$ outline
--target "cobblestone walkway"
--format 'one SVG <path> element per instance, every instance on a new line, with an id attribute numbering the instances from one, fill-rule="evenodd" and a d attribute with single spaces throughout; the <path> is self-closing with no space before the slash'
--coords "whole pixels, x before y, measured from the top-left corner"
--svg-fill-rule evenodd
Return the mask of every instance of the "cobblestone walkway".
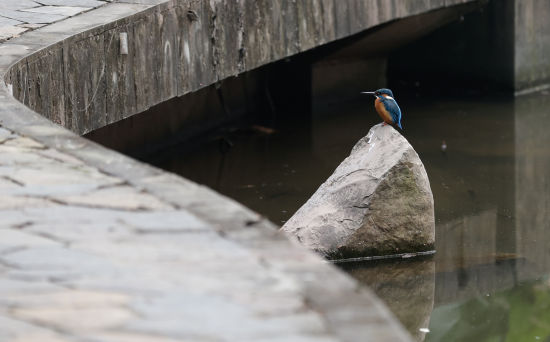
<path id="1" fill-rule="evenodd" d="M 334 341 L 326 327 L 323 315 L 309 307 L 299 283 L 249 249 L 221 236 L 212 226 L 185 210 L 180 209 L 128 184 L 122 179 L 103 173 L 75 158 L 0 127 L 0 212 L 2 225 L 0 244 L 0 341 L 37 341 L 169 341 L 173 339 L 192 341 L 226 340 L 231 341 L 258 341 L 270 336 L 288 340 L 303 339 L 308 336 L 315 340 Z M 305 264 L 316 261 L 302 252 L 295 256 Z"/>
<path id="2" fill-rule="evenodd" d="M 93 144 L 53 124 L 14 101 L 2 81 L 0 85 L 0 341 L 55 342 L 284 341 L 409 341 L 409 337 L 374 295 L 316 256 L 284 238 L 272 224 L 236 203 L 182 178 L 169 174 Z M 106 1 L 86 0 L 0 0 L 0 31 L 7 40 L 29 29 L 103 5 Z"/>
<path id="3" fill-rule="evenodd" d="M 36 29 L 51 23 L 56 22 L 103 5 L 114 0 L 0 0 L 0 42 L 13 38 L 29 30 Z"/>

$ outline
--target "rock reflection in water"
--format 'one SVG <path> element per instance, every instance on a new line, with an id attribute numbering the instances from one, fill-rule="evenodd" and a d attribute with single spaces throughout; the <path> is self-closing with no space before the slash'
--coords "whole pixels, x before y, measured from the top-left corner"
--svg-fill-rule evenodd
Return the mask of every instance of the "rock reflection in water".
<path id="1" fill-rule="evenodd" d="M 434 303 L 434 297 L 435 281 L 434 277 L 435 263 L 431 257 L 423 259 L 413 259 L 394 261 L 387 261 L 353 264 L 341 264 L 341 267 L 362 283 L 368 285 L 387 305 L 417 341 L 424 341 L 425 332 L 421 331 L 428 327 Z"/>

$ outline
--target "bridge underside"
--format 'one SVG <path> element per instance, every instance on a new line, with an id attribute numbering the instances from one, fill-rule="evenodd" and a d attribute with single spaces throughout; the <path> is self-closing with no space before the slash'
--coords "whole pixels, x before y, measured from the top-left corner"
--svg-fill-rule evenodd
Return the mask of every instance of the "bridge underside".
<path id="1" fill-rule="evenodd" d="M 130 116 L 122 120 L 92 131 L 85 136 L 111 148 L 136 156 L 150 153 L 164 146 L 187 140 L 204 132 L 228 122 L 246 119 L 252 114 L 255 121 L 273 125 L 273 111 L 278 111 L 277 115 L 303 116 L 310 113 L 311 105 L 317 107 L 343 100 L 354 100 L 362 89 L 383 87 L 387 84 L 387 59 L 395 50 L 412 42 L 447 24 L 458 21 L 463 15 L 480 8 L 485 3 L 467 2 L 458 5 L 437 8 L 426 12 L 399 19 L 391 20 L 343 38 L 304 51 L 249 70 L 246 62 L 240 66 L 247 70 L 237 77 L 228 77 L 209 87 L 205 87 L 186 96 L 176 97 L 152 107 L 139 115 Z M 319 42 L 323 37 L 315 37 Z M 160 114 L 164 119 L 158 120 Z"/>

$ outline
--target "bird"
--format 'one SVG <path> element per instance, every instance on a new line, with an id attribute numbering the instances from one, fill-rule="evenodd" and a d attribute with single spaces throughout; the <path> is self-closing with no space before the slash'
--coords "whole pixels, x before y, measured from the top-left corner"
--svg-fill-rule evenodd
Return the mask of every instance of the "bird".
<path id="1" fill-rule="evenodd" d="M 394 98 L 393 94 L 391 90 L 386 88 L 382 88 L 372 92 L 361 92 L 361 94 L 366 94 L 375 96 L 375 108 L 378 114 L 382 119 L 384 121 L 384 125 L 389 124 L 393 126 L 396 126 L 403 130 L 401 123 L 401 118 L 402 116 L 400 108 Z"/>

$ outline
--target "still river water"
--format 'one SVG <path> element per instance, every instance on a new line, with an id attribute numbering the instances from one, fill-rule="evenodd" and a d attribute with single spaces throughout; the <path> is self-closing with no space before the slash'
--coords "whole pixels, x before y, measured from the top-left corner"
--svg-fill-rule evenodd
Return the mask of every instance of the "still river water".
<path id="1" fill-rule="evenodd" d="M 514 99 L 507 98 L 435 99 L 414 99 L 399 101 L 403 112 L 404 134 L 420 155 L 428 172 L 435 201 L 436 227 L 436 255 L 429 258 L 340 264 L 342 268 L 379 295 L 418 341 L 550 341 L 550 94 L 543 92 Z M 313 113 L 311 122 L 288 122 L 272 133 L 255 130 L 239 130 L 223 133 L 226 141 L 214 140 L 184 154 L 178 146 L 157 155 L 152 163 L 208 186 L 239 201 L 281 225 L 299 208 L 347 155 L 352 147 L 378 121 L 370 99 L 325 107 Z M 444 140 L 447 148 L 444 153 L 441 147 Z"/>

